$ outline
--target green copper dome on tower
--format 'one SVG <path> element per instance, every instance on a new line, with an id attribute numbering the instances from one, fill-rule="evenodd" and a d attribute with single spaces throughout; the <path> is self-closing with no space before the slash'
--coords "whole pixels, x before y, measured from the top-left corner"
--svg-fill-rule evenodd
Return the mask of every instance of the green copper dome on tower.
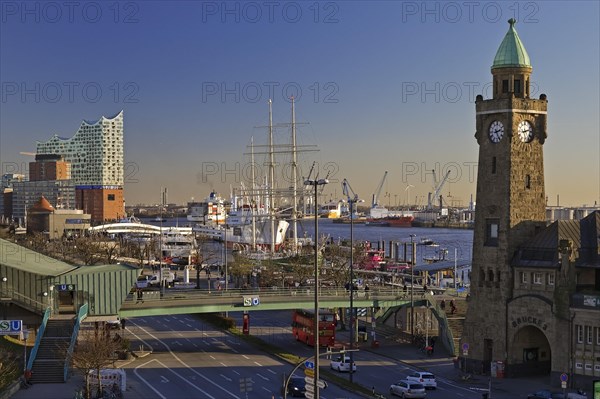
<path id="1" fill-rule="evenodd" d="M 530 58 L 514 27 L 516 20 L 512 18 L 508 21 L 510 27 L 499 47 L 493 62 L 492 69 L 506 67 L 531 67 Z"/>

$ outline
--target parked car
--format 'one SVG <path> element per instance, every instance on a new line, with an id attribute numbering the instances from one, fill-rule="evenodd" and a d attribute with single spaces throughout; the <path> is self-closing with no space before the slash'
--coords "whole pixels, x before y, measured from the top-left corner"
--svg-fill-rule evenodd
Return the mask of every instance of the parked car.
<path id="1" fill-rule="evenodd" d="M 527 396 L 527 399 L 565 399 L 565 397 L 563 393 L 557 392 L 552 392 L 548 390 L 541 390 Z"/>
<path id="2" fill-rule="evenodd" d="M 332 361 L 331 359 L 330 365 L 331 369 L 336 370 L 339 372 L 349 372 L 351 368 L 351 364 L 353 373 L 357 370 L 355 362 L 351 361 L 350 357 L 346 355 L 342 356 L 340 356 Z"/>
<path id="3" fill-rule="evenodd" d="M 149 276 L 139 276 L 136 282 L 136 288 L 141 289 L 148 288 L 149 282 Z"/>
<path id="4" fill-rule="evenodd" d="M 430 388 L 431 389 L 436 389 L 437 385 L 435 377 L 432 373 L 426 372 L 414 372 L 406 377 L 406 380 L 423 384 L 426 389 Z"/>
<path id="5" fill-rule="evenodd" d="M 109 329 L 121 329 L 121 322 L 119 317 L 115 318 L 117 319 L 114 319 L 106 321 L 106 324 Z"/>
<path id="6" fill-rule="evenodd" d="M 294 397 L 305 397 L 305 391 L 306 393 L 305 384 L 305 378 L 297 376 L 290 377 L 287 387 L 287 395 Z"/>
<path id="7" fill-rule="evenodd" d="M 405 380 L 401 380 L 390 386 L 389 391 L 391 395 L 395 395 L 399 396 L 403 398 L 411 398 L 422 399 L 426 397 L 426 394 L 424 385 L 420 383 Z"/>

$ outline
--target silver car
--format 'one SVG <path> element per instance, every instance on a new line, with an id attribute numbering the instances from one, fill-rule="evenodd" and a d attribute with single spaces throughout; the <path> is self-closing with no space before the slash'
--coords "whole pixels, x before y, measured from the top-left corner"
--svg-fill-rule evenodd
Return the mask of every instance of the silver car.
<path id="1" fill-rule="evenodd" d="M 422 399 L 426 397 L 426 393 L 423 384 L 409 381 L 405 380 L 400 381 L 391 385 L 389 391 L 391 395 L 396 395 L 402 398 L 411 398 Z"/>
<path id="2" fill-rule="evenodd" d="M 414 372 L 405 378 L 409 381 L 420 383 L 423 384 L 426 389 L 430 388 L 431 389 L 436 389 L 437 385 L 436 380 L 434 375 L 428 372 Z"/>

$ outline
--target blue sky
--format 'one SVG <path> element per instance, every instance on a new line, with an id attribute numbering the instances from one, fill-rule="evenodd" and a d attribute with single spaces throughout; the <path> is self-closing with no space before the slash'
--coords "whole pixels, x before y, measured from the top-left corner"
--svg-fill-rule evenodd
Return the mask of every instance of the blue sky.
<path id="1" fill-rule="evenodd" d="M 345 177 L 367 202 L 387 169 L 389 173 L 381 195 L 386 203 L 423 202 L 434 181 L 426 171 L 453 169 L 451 179 L 442 192 L 465 204 L 475 192 L 474 166 L 477 160 L 474 95 L 482 94 L 489 99 L 490 65 L 508 28 L 507 19 L 517 17 L 517 30 L 531 58 L 534 97 L 546 92 L 549 102 L 548 138 L 545 147 L 546 193 L 552 206 L 560 195 L 561 205 L 593 204 L 600 196 L 599 78 L 600 74 L 599 2 L 469 2 L 436 2 L 350 1 L 328 2 L 198 2 L 194 1 L 82 2 L 70 9 L 62 2 L 1 2 L 0 13 L 0 153 L 3 172 L 22 171 L 31 157 L 19 155 L 20 151 L 35 151 L 35 140 L 47 140 L 53 133 L 71 137 L 83 119 L 93 120 L 125 110 L 126 199 L 129 204 L 158 202 L 161 185 L 169 188 L 169 201 L 183 203 L 191 198 L 202 199 L 214 188 L 225 195 L 244 178 L 250 137 L 265 144 L 267 119 L 267 99 L 273 94 L 274 122 L 285 123 L 290 121 L 290 104 L 286 96 L 297 92 L 297 121 L 310 123 L 299 127 L 299 143 L 318 145 L 320 152 L 300 154 L 304 175 L 315 160 L 322 178 L 329 171 L 332 182 L 325 191 L 330 198 L 341 198 L 340 181 Z M 290 129 L 277 129 L 276 142 L 287 141 Z"/>

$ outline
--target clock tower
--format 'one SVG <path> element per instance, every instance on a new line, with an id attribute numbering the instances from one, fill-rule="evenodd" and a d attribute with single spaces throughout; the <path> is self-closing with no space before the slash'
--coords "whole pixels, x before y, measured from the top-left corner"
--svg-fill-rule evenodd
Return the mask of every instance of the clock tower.
<path id="1" fill-rule="evenodd" d="M 511 338 L 508 327 L 508 307 L 514 296 L 513 292 L 515 278 L 511 262 L 518 247 L 528 241 L 546 225 L 543 159 L 543 145 L 547 136 L 547 101 L 544 93 L 537 99 L 530 98 L 530 77 L 532 68 L 529 57 L 515 29 L 516 20 L 510 18 L 508 31 L 498 49 L 491 70 L 493 81 L 493 98 L 484 100 L 480 94 L 476 99 L 476 130 L 475 137 L 479 146 L 475 223 L 469 305 L 461 345 L 468 344 L 468 354 L 464 360 L 471 371 L 489 371 L 491 361 L 507 361 Z"/>

